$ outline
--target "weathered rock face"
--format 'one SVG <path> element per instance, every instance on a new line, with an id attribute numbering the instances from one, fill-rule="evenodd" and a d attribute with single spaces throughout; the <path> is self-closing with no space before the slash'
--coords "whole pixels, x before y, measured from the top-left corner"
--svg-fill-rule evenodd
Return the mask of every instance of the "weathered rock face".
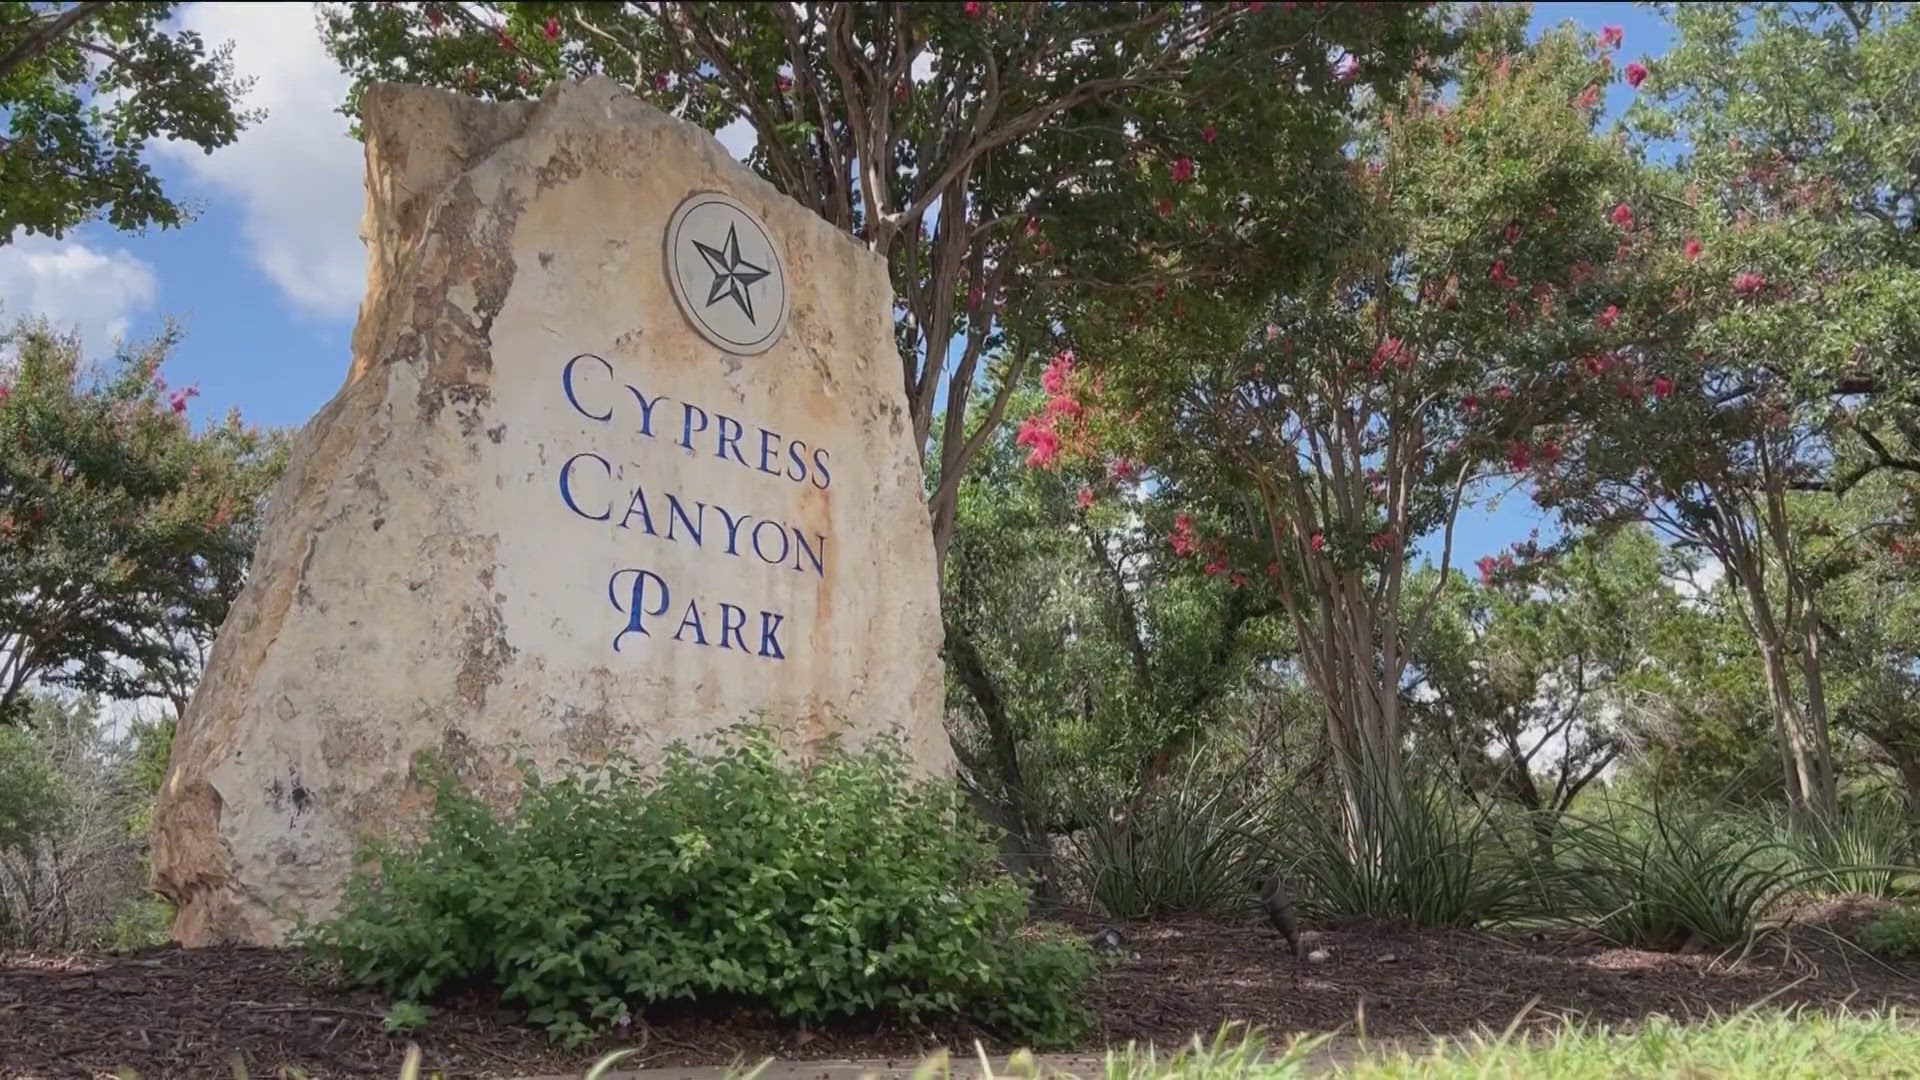
<path id="1" fill-rule="evenodd" d="M 365 96 L 370 274 L 346 385 L 300 434 L 289 473 L 274 494 L 250 581 L 222 631 L 176 740 L 156 819 L 154 885 L 180 906 L 175 935 L 186 944 L 279 941 L 296 916 L 327 916 L 362 838 L 418 826 L 431 795 L 416 768 L 429 751 L 491 797 L 510 798 L 520 756 L 546 766 L 622 750 L 646 758 L 667 743 L 758 717 L 784 726 L 800 752 L 826 738 L 899 730 L 927 772 L 947 769 L 933 555 L 891 326 L 891 294 L 883 261 L 742 168 L 707 133 L 663 115 L 604 80 L 555 85 L 539 103 L 487 104 L 428 89 L 380 85 Z"/>

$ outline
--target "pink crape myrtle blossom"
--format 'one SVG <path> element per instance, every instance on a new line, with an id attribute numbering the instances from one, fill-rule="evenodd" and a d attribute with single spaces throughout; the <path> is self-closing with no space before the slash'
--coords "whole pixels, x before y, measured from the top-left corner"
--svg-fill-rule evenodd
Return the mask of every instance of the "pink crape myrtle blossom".
<path id="1" fill-rule="evenodd" d="M 1191 516 L 1185 513 L 1176 514 L 1175 527 L 1168 537 L 1176 555 L 1184 557 L 1192 554 L 1198 550 L 1198 542 Z"/>
<path id="2" fill-rule="evenodd" d="M 1051 418 L 1030 417 L 1024 421 L 1016 437 L 1016 445 L 1031 449 L 1025 463 L 1030 467 L 1045 468 L 1051 466 L 1058 458 L 1061 446 L 1060 438 L 1051 425 Z"/>

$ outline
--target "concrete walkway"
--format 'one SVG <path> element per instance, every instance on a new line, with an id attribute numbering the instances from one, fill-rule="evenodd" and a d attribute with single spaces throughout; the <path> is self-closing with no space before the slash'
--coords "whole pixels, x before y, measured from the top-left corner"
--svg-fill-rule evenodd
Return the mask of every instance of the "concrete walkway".
<path id="1" fill-rule="evenodd" d="M 755 1080 L 907 1080 L 920 1065 L 920 1059 L 788 1061 L 772 1061 L 755 1076 Z M 1101 1054 L 1036 1055 L 1034 1059 L 1042 1075 L 1092 1079 L 1104 1076 L 1105 1056 Z M 727 1080 L 728 1066 L 707 1067 L 616 1069 L 602 1075 L 601 1080 Z M 1347 1064 L 1362 1053 L 1359 1040 L 1342 1036 L 1324 1043 L 1306 1058 L 1309 1074 L 1325 1074 Z M 982 1075 L 978 1056 L 969 1053 L 952 1055 L 947 1071 L 933 1073 L 934 1080 L 974 1080 Z M 1008 1076 L 1006 1056 L 989 1058 L 995 1076 Z M 582 1074 L 527 1077 L 522 1080 L 580 1080 Z M 1170 1050 L 1158 1050 L 1157 1060 L 1164 1062 L 1174 1055 Z M 1393 1047 L 1375 1041 L 1371 1047 L 1376 1052 Z"/>

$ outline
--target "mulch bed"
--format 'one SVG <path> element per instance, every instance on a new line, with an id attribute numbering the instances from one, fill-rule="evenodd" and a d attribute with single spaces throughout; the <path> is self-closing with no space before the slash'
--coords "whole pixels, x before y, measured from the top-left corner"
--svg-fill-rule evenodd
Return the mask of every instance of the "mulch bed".
<path id="1" fill-rule="evenodd" d="M 1126 950 L 1103 969 L 1090 993 L 1102 1023 L 1093 1045 L 1151 1041 L 1167 1047 L 1232 1020 L 1261 1025 L 1277 1040 L 1299 1032 L 1342 1030 L 1389 1038 L 1501 1029 L 1525 1012 L 1523 1024 L 1544 1025 L 1571 1016 L 1624 1024 L 1657 1012 L 1684 1019 L 1726 1012 L 1770 998 L 1773 1003 L 1920 1010 L 1920 963 L 1883 964 L 1840 940 L 1872 907 L 1841 903 L 1814 907 L 1745 958 L 1641 952 L 1574 940 L 1368 927 L 1311 930 L 1306 944 L 1330 954 L 1323 964 L 1296 963 L 1273 932 L 1257 922 L 1187 919 L 1123 927 Z M 676 1067 L 761 1059 L 910 1058 L 935 1047 L 1010 1049 L 990 1035 L 958 1024 L 926 1028 L 895 1021 L 846 1024 L 812 1033 L 744 1009 L 658 1011 L 617 1039 L 564 1051 L 494 1001 L 478 995 L 443 1003 L 427 1026 L 409 1037 L 384 1031 L 384 1003 L 371 993 L 338 985 L 296 951 L 252 948 L 164 949 L 114 956 L 0 955 L 0 1078 L 108 1077 L 127 1067 L 144 1079 L 229 1076 L 236 1051 L 256 1078 L 276 1077 L 289 1065 L 312 1077 L 396 1077 L 409 1038 L 421 1045 L 429 1075 L 482 1078 L 573 1074 L 610 1048 L 642 1046 L 622 1067 Z M 1100 923 L 1068 917 L 1090 933 Z"/>

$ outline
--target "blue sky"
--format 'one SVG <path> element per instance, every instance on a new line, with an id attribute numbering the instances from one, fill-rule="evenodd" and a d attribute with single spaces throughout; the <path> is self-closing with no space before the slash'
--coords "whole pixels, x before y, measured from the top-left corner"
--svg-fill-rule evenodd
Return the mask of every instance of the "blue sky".
<path id="1" fill-rule="evenodd" d="M 169 315 L 180 322 L 186 336 L 166 370 L 170 384 L 199 386 L 190 410 L 200 422 L 237 407 L 251 422 L 274 426 L 302 425 L 338 390 L 350 363 L 349 343 L 364 284 L 364 258 L 357 236 L 362 197 L 360 147 L 345 135 L 345 119 L 334 112 L 347 82 L 321 50 L 309 4 L 194 4 L 178 17 L 212 42 L 232 41 L 238 71 L 255 79 L 249 103 L 268 109 L 268 117 L 231 147 L 206 156 L 188 148 L 163 147 L 154 155 L 168 191 L 198 208 L 199 218 L 182 229 L 133 236 L 90 225 L 58 241 L 32 236 L 0 248 L 0 319 L 39 313 L 82 330 L 91 354 L 106 354 L 112 335 L 147 336 Z M 1644 7 L 1618 3 L 1538 4 L 1535 31 L 1569 19 L 1588 29 L 1616 23 L 1627 32 L 1623 59 L 1664 52 L 1671 38 L 1663 21 Z M 1457 566 L 1507 545 L 1546 523 L 1523 494 L 1463 515 L 1456 540 Z M 1631 99 L 1631 90 L 1615 84 L 1605 104 L 1616 115 Z"/>

